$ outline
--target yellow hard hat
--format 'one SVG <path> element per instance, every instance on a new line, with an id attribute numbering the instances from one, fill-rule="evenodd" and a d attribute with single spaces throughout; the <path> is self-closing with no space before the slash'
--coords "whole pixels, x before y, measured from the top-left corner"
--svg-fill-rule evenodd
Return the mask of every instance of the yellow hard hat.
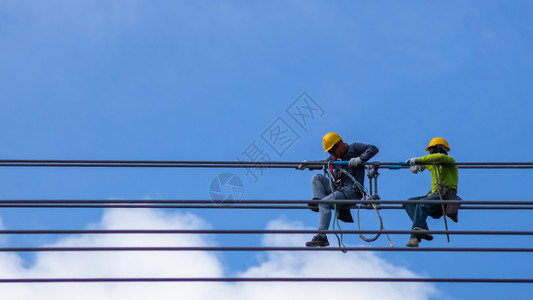
<path id="1" fill-rule="evenodd" d="M 427 151 L 429 151 L 429 147 L 430 148 L 437 145 L 442 145 L 448 152 L 451 150 L 447 141 L 443 138 L 439 137 L 436 137 L 432 139 L 429 144 L 425 149 Z"/>
<path id="2" fill-rule="evenodd" d="M 342 140 L 342 139 L 337 133 L 331 132 L 324 135 L 323 140 L 323 146 L 325 151 L 323 152 L 328 152 L 336 143 Z"/>

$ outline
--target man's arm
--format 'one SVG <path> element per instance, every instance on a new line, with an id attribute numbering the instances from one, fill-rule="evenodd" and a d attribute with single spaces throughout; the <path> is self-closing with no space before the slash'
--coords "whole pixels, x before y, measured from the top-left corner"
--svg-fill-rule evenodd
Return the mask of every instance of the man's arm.
<path id="1" fill-rule="evenodd" d="M 362 153 L 358 157 L 364 162 L 368 161 L 370 159 L 376 155 L 379 151 L 379 150 L 376 146 L 369 144 L 357 143 L 353 143 L 355 144 L 352 144 L 354 148 L 353 147 L 354 152 L 358 153 Z"/>
<path id="2" fill-rule="evenodd" d="M 421 157 L 420 158 L 420 162 L 425 163 L 438 163 L 447 164 L 454 163 L 456 160 L 452 157 L 448 155 L 441 153 L 433 153 L 435 154 L 431 154 Z"/>

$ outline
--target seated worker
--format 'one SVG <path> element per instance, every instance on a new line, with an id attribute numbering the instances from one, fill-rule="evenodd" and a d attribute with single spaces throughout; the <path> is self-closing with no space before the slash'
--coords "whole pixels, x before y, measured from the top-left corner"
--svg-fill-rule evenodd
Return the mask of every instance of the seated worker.
<path id="1" fill-rule="evenodd" d="M 332 192 L 329 178 L 321 174 L 317 174 L 312 177 L 312 194 L 313 200 L 321 200 L 345 199 L 358 200 L 362 198 L 362 192 L 358 190 L 353 181 L 346 173 L 348 173 L 363 186 L 364 182 L 365 169 L 363 163 L 367 161 L 378 153 L 379 149 L 373 145 L 360 143 L 346 144 L 338 134 L 331 132 L 323 136 L 323 142 L 324 152 L 328 152 L 330 155 L 326 161 L 349 161 L 349 165 L 331 165 L 333 170 L 332 174 L 335 181 L 333 184 L 333 190 Z M 320 204 L 320 201 L 316 201 L 314 205 L 318 204 L 319 220 L 318 230 L 328 230 L 331 219 L 331 211 L 335 206 L 332 204 Z M 324 247 L 329 246 L 329 242 L 325 233 L 319 233 L 306 243 L 306 247 Z M 347 222 L 354 222 L 349 209 L 338 209 L 337 213 L 338 219 Z M 305 165 L 299 165 L 297 168 L 301 170 L 305 169 Z M 315 209 L 311 209 L 316 211 L 316 205 Z"/>
<path id="2" fill-rule="evenodd" d="M 436 137 L 430 141 L 429 145 L 424 149 L 431 154 L 421 157 L 412 158 L 406 162 L 410 165 L 410 170 L 415 174 L 426 169 L 430 170 L 432 177 L 432 187 L 430 192 L 423 196 L 415 197 L 408 199 L 413 202 L 402 205 L 413 222 L 411 230 L 419 232 L 411 235 L 406 247 L 418 247 L 421 239 L 431 241 L 433 238 L 432 234 L 425 232 L 429 229 L 426 220 L 428 215 L 434 218 L 440 218 L 443 214 L 443 206 L 440 204 L 415 204 L 420 200 L 440 200 L 441 196 L 443 200 L 456 199 L 458 180 L 458 169 L 456 165 L 439 165 L 442 164 L 450 164 L 455 163 L 455 159 L 447 154 L 451 150 L 448 143 L 444 138 Z M 457 211 L 454 215 L 448 215 L 457 223 Z M 430 163 L 438 163 L 434 166 Z"/>

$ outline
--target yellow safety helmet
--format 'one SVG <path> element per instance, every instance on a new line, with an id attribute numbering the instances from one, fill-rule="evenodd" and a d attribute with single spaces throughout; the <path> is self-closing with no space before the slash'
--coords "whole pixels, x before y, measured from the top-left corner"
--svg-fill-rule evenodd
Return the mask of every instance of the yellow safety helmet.
<path id="1" fill-rule="evenodd" d="M 451 150 L 447 141 L 443 138 L 439 137 L 436 137 L 432 139 L 429 144 L 425 149 L 427 151 L 429 151 L 429 148 L 433 147 L 437 145 L 442 145 L 448 152 Z"/>
<path id="2" fill-rule="evenodd" d="M 336 143 L 342 140 L 342 138 L 336 133 L 332 132 L 325 134 L 323 138 L 323 142 L 324 152 L 328 152 Z"/>

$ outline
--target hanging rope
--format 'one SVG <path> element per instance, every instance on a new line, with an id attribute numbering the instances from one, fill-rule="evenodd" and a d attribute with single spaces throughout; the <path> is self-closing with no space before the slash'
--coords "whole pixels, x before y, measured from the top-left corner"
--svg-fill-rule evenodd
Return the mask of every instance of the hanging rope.
<path id="1" fill-rule="evenodd" d="M 380 226 L 380 232 L 376 234 L 373 238 L 369 239 L 365 237 L 362 233 L 359 234 L 360 238 L 367 242 L 372 242 L 376 240 L 380 237 L 381 233 L 381 231 L 385 231 L 386 230 L 383 225 L 383 221 L 375 204 L 371 204 L 374 209 L 375 210 L 379 220 Z M 358 226 L 358 230 L 361 231 L 360 222 L 360 217 L 359 213 L 361 205 L 360 207 L 359 205 L 357 212 Z M 388 234 L 386 233 L 385 233 L 388 239 L 390 247 L 392 248 L 393 246 L 392 242 Z"/>
<path id="2" fill-rule="evenodd" d="M 344 169 L 340 167 L 340 172 L 348 176 L 354 183 L 353 188 L 359 191 L 363 197 L 365 201 L 366 199 L 367 191 L 364 186 L 357 181 L 351 174 Z M 335 233 L 339 244 L 339 247 L 344 249 L 346 247 L 343 242 L 343 237 L 342 230 L 338 221 L 337 215 L 338 213 L 337 204 L 334 204 L 335 212 L 334 220 L 333 225 L 333 229 L 335 229 L 335 223 L 341 231 L 340 236 Z M 331 162 L 328 162 L 327 169 L 328 178 L 330 182 L 330 187 L 333 192 L 333 199 L 335 199 L 333 185 L 333 175 L 331 169 Z M 375 211 L 378 217 L 380 225 L 380 231 L 385 231 L 382 218 L 379 213 L 377 206 L 374 203 L 370 204 Z M 367 242 L 372 242 L 376 240 L 380 237 L 381 233 L 382 232 L 378 232 L 373 238 L 369 239 L 365 237 L 361 232 L 358 236 L 363 240 Z M 358 228 L 360 231 L 360 210 L 362 205 L 359 205 L 357 210 Z M 391 249 L 393 246 L 392 242 L 388 234 L 386 233 L 389 243 Z M 343 250 L 344 254 L 346 252 Z"/>
<path id="3" fill-rule="evenodd" d="M 335 203 L 334 206 L 335 213 L 334 214 L 333 225 L 333 230 L 335 230 L 335 224 L 338 224 L 337 225 L 341 231 L 340 236 L 336 233 L 335 234 L 336 237 L 338 242 L 339 247 L 343 253 L 347 253 L 346 246 L 343 242 L 343 239 L 342 230 L 339 223 L 338 222 L 337 213 L 338 215 L 337 203 Z M 328 176 L 330 187 L 331 192 L 332 190 L 332 195 L 334 201 L 335 197 L 334 182 L 332 168 L 331 161 L 328 161 L 327 165 L 326 172 Z"/>
<path id="4" fill-rule="evenodd" d="M 361 184 L 350 174 L 346 170 L 342 169 L 340 170 L 354 181 L 354 185 L 353 187 L 358 189 L 366 200 L 368 193 L 367 189 Z M 385 231 L 382 218 L 379 212 L 376 204 L 372 203 L 371 202 L 371 206 L 375 211 L 378 217 L 380 225 L 380 231 Z M 369 239 L 365 237 L 362 233 L 358 236 L 363 240 L 367 242 L 372 242 L 376 240 L 381 236 L 381 232 L 376 234 L 373 238 Z M 361 230 L 360 225 L 360 210 L 363 205 L 359 205 L 357 210 L 358 230 Z M 390 238 L 386 232 L 390 247 L 394 247 Z"/>

